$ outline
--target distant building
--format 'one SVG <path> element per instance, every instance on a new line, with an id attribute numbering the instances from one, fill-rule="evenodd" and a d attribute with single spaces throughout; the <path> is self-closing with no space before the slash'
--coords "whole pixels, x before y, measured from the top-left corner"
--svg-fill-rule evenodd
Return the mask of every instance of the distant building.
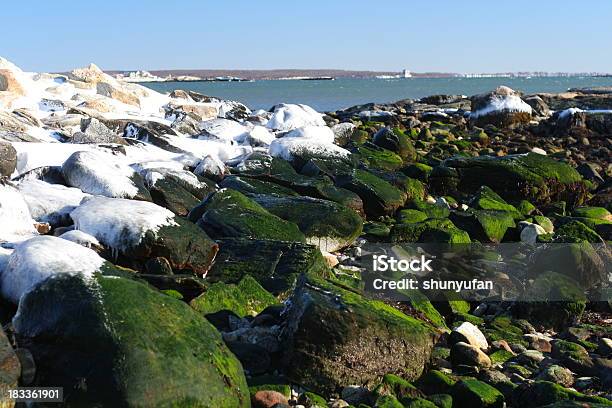
<path id="1" fill-rule="evenodd" d="M 412 76 L 410 71 L 406 69 L 404 69 L 403 68 L 401 77 L 406 78 L 411 78 Z"/>

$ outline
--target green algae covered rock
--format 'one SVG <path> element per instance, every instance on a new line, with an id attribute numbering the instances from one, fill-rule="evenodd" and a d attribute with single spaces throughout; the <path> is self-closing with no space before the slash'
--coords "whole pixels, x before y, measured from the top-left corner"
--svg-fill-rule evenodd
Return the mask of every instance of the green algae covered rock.
<path id="1" fill-rule="evenodd" d="M 502 393 L 495 388 L 481 381 L 475 379 L 465 378 L 454 385 L 451 390 L 451 394 L 453 399 L 453 403 L 461 407 L 472 407 L 476 408 L 495 407 L 501 408 L 504 407 L 504 397 Z"/>
<path id="2" fill-rule="evenodd" d="M 515 401 L 520 402 L 520 405 L 529 408 L 541 407 L 567 400 L 581 402 L 591 404 L 600 404 L 603 406 L 612 406 L 612 401 L 606 399 L 601 397 L 589 396 L 568 388 L 566 388 L 554 383 L 546 381 L 536 381 L 532 383 L 515 389 L 513 397 Z"/>
<path id="3" fill-rule="evenodd" d="M 397 400 L 397 398 L 391 395 L 385 395 L 380 397 L 375 401 L 374 408 L 405 408 L 403 404 Z"/>
<path id="4" fill-rule="evenodd" d="M 367 143 L 357 148 L 357 153 L 363 163 L 369 168 L 390 171 L 397 170 L 403 166 L 403 159 L 397 154 L 387 149 L 371 144 Z"/>
<path id="5" fill-rule="evenodd" d="M 427 214 L 428 218 L 447 218 L 450 213 L 448 206 L 435 203 L 430 203 L 423 200 L 417 199 L 408 203 L 407 207 L 421 211 Z"/>
<path id="6" fill-rule="evenodd" d="M 457 227 L 467 232 L 471 238 L 483 242 L 491 242 L 498 243 L 502 241 L 508 229 L 516 227 L 512 213 L 506 211 L 488 210 L 474 210 L 470 211 L 455 211 L 451 214 L 450 219 Z"/>
<path id="7" fill-rule="evenodd" d="M 249 177 L 235 176 L 227 176 L 218 184 L 222 188 L 229 188 L 240 192 L 246 195 L 249 194 L 272 194 L 282 196 L 297 196 L 298 194 L 293 190 L 289 188 L 269 181 L 261 180 Z"/>
<path id="8" fill-rule="evenodd" d="M 163 294 L 140 282 L 114 276 L 94 275 L 91 279 L 78 276 L 56 275 L 42 282 L 22 298 L 18 313 L 13 322 L 20 346 L 28 348 L 36 360 L 38 385 L 61 386 L 71 391 L 65 395 L 67 406 L 118 406 L 151 407 L 171 406 L 180 407 L 249 407 L 248 389 L 241 364 L 227 348 L 215 328 L 185 303 Z"/>
<path id="9" fill-rule="evenodd" d="M 558 228 L 554 236 L 555 242 L 577 243 L 582 242 L 600 243 L 604 241 L 595 231 L 579 221 L 571 220 Z"/>
<path id="10" fill-rule="evenodd" d="M 305 237 L 296 224 L 284 220 L 269 212 L 257 203 L 236 190 L 226 189 L 219 191 L 210 197 L 190 214 L 190 218 L 197 220 L 197 224 L 201 227 L 213 238 L 239 238 L 264 239 L 297 242 L 306 242 Z"/>
<path id="11" fill-rule="evenodd" d="M 438 370 L 430 370 L 419 379 L 416 384 L 425 394 L 430 395 L 438 393 L 450 393 L 451 390 L 456 381 L 444 373 Z"/>
<path id="12" fill-rule="evenodd" d="M 211 314 L 224 310 L 228 310 L 233 312 L 240 317 L 256 315 L 267 307 L 278 303 L 277 299 L 267 291 L 253 278 L 249 274 L 242 278 L 238 284 L 227 284 L 219 282 L 213 284 L 201 295 L 190 302 L 192 308 L 203 315 Z"/>
<path id="13" fill-rule="evenodd" d="M 298 284 L 290 300 L 287 320 L 288 324 L 283 341 L 285 369 L 288 377 L 294 381 L 317 392 L 324 394 L 335 392 L 347 384 L 359 384 L 374 386 L 384 374 L 394 374 L 409 381 L 420 376 L 432 350 L 435 334 L 429 325 L 377 300 L 370 300 L 359 294 L 323 280 L 303 277 Z"/>
<path id="14" fill-rule="evenodd" d="M 603 220 L 612 221 L 612 215 L 606 208 L 600 207 L 576 207 L 571 213 L 576 217 L 581 217 L 595 219 Z"/>
<path id="15" fill-rule="evenodd" d="M 471 242 L 468 233 L 458 228 L 448 219 L 428 219 L 428 220 L 416 223 L 406 224 L 408 223 L 395 224 L 391 230 L 390 238 L 392 242 L 435 242 L 440 243 L 463 244 Z"/>
<path id="16" fill-rule="evenodd" d="M 265 240 L 256 240 L 235 238 L 217 240 L 220 248 L 213 266 L 207 275 L 207 280 L 212 282 L 239 283 L 244 276 L 249 275 L 262 285 L 265 289 L 275 295 L 282 295 L 288 292 L 294 285 L 299 275 L 303 273 L 309 275 L 325 277 L 329 274 L 329 270 L 318 247 L 311 245 L 293 242 Z"/>
<path id="17" fill-rule="evenodd" d="M 434 403 L 436 407 L 441 408 L 452 408 L 453 404 L 452 396 L 448 394 L 434 394 L 427 397 L 428 400 Z"/>
<path id="18" fill-rule="evenodd" d="M 485 210 L 501 211 L 510 213 L 514 219 L 518 219 L 522 218 L 521 214 L 514 205 L 509 204 L 489 187 L 483 184 L 470 201 L 469 206 L 476 209 Z"/>
<path id="19" fill-rule="evenodd" d="M 390 374 L 386 374 L 379 385 L 372 391 L 375 396 L 378 397 L 386 395 L 391 395 L 401 400 L 405 398 L 416 397 L 422 396 L 422 392 L 409 382 L 396 375 Z"/>
<path id="20" fill-rule="evenodd" d="M 362 218 L 353 210 L 331 201 L 307 197 L 281 197 L 270 195 L 251 195 L 252 199 L 268 211 L 282 219 L 296 224 L 305 236 L 308 243 L 319 246 L 322 251 L 333 252 L 341 249 L 349 245 L 361 234 L 363 226 Z"/>
<path id="21" fill-rule="evenodd" d="M 386 215 L 392 215 L 398 208 L 404 204 L 407 195 L 394 186 L 371 173 L 363 170 L 357 169 L 352 175 L 339 177 L 336 182 L 338 186 L 354 192 L 363 200 L 365 213 L 369 216 L 376 217 Z"/>
<path id="22" fill-rule="evenodd" d="M 409 224 L 424 221 L 430 217 L 424 212 L 419 210 L 413 209 L 403 209 L 398 211 L 397 217 L 398 223 L 405 223 Z"/>
<path id="23" fill-rule="evenodd" d="M 484 185 L 489 187 L 504 199 L 511 201 L 527 200 L 537 205 L 563 200 L 573 206 L 581 204 L 586 198 L 588 190 L 587 185 L 577 171 L 569 165 L 546 156 L 534 153 L 518 155 L 511 155 L 500 157 L 487 156 L 471 157 L 455 157 L 448 159 L 430 175 L 430 187 L 436 192 L 443 195 L 453 190 L 460 193 L 471 194 L 475 192 Z"/>

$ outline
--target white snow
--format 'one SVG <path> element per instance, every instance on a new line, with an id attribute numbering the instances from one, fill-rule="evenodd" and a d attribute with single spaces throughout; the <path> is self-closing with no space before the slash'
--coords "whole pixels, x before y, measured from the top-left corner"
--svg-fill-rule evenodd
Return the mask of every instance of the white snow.
<path id="1" fill-rule="evenodd" d="M 335 136 L 332 130 L 326 126 L 306 126 L 297 128 L 283 135 L 284 138 L 304 138 L 311 139 L 318 142 L 325 143 L 333 144 Z"/>
<path id="2" fill-rule="evenodd" d="M 29 291 L 37 284 L 51 276 L 60 274 L 79 275 L 90 277 L 103 265 L 104 261 L 97 253 L 82 246 L 66 240 L 50 236 L 42 236 L 32 238 L 19 244 L 9 257 L 5 267 L 0 277 L 2 296 L 17 304 L 22 296 Z"/>
<path id="3" fill-rule="evenodd" d="M 276 140 L 271 143 L 269 150 L 270 155 L 282 158 L 289 161 L 293 160 L 294 156 L 299 156 L 305 154 L 318 157 L 341 158 L 345 158 L 351 155 L 349 151 L 334 144 L 322 142 L 316 139 L 292 137 L 285 137 Z"/>
<path id="4" fill-rule="evenodd" d="M 95 237 L 84 232 L 79 230 L 73 230 L 63 233 L 58 237 L 78 244 L 90 248 L 93 246 L 101 246 L 99 242 Z"/>
<path id="5" fill-rule="evenodd" d="M 174 214 L 170 211 L 153 203 L 126 199 L 99 197 L 91 197 L 70 213 L 77 229 L 93 236 L 102 243 L 116 251 L 123 251 L 138 245 L 147 232 L 157 233 L 162 226 L 176 225 Z"/>
<path id="6" fill-rule="evenodd" d="M 575 108 L 569 108 L 559 112 L 558 117 L 559 120 L 568 116 L 572 116 L 577 113 L 583 112 L 587 114 L 612 114 L 612 110 L 599 109 L 585 110 L 578 108 L 573 107 Z"/>
<path id="7" fill-rule="evenodd" d="M 211 137 L 227 141 L 234 141 L 244 137 L 244 136 L 250 129 L 250 128 L 232 120 L 219 118 L 201 122 L 200 124 L 203 134 L 200 138 L 203 139 Z"/>
<path id="8" fill-rule="evenodd" d="M 517 95 L 508 94 L 510 95 L 493 95 L 487 106 L 471 113 L 471 118 L 476 118 L 498 112 L 506 111 L 515 112 L 521 112 L 532 113 L 532 108 Z"/>
<path id="9" fill-rule="evenodd" d="M 360 118 L 367 120 L 369 120 L 373 118 L 383 118 L 390 117 L 395 115 L 395 113 L 387 111 L 378 111 L 364 110 L 366 111 L 361 111 L 359 114 Z"/>
<path id="10" fill-rule="evenodd" d="M 43 222 L 47 222 L 52 225 L 56 225 L 66 218 L 70 212 L 80 204 L 83 199 L 89 195 L 76 188 L 72 188 L 57 184 L 51 184 L 41 180 L 33 179 L 21 181 L 17 186 L 28 206 L 31 215 L 36 221 Z"/>
<path id="11" fill-rule="evenodd" d="M 11 242 L 20 241 L 34 236 L 38 234 L 34 226 L 35 222 L 31 215 L 27 204 L 22 194 L 12 185 L 0 183 L 0 242 Z"/>
<path id="12" fill-rule="evenodd" d="M 146 169 L 140 172 L 141 175 L 145 180 L 148 187 L 154 186 L 157 181 L 167 176 L 171 176 L 196 189 L 197 189 L 207 186 L 197 178 L 195 174 L 189 171 L 181 169 L 179 170 L 161 167 L 159 168 L 152 168 Z"/>
<path id="13" fill-rule="evenodd" d="M 226 167 L 224 163 L 217 158 L 213 156 L 207 156 L 199 162 L 195 169 L 194 168 L 194 173 L 201 176 L 209 175 L 213 175 L 220 176 L 226 173 Z"/>
<path id="14" fill-rule="evenodd" d="M 246 133 L 238 137 L 236 140 L 238 143 L 245 144 L 253 146 L 268 146 L 276 137 L 266 128 L 264 126 L 256 125 Z"/>
<path id="15" fill-rule="evenodd" d="M 139 191 L 132 179 L 136 173 L 132 168 L 128 166 L 125 162 L 113 155 L 99 151 L 82 151 L 75 153 L 68 158 L 62 167 L 62 172 L 68 184 L 90 194 L 101 195 L 109 197 L 123 197 L 132 198 L 137 195 Z"/>
<path id="16" fill-rule="evenodd" d="M 317 112 L 309 106 L 302 104 L 281 104 L 276 106 L 272 116 L 266 125 L 268 129 L 280 131 L 288 131 L 299 127 L 308 126 L 326 126 L 321 114 Z"/>

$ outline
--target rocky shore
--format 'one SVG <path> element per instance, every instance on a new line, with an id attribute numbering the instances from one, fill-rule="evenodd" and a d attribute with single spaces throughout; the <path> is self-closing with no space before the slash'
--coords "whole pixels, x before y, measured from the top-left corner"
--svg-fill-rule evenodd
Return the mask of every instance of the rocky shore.
<path id="1" fill-rule="evenodd" d="M 387 104 L 369 104 L 321 114 L 304 105 L 282 104 L 254 113 L 244 104 L 177 89 L 168 96 L 109 76 L 93 64 L 64 75 L 25 72 L 0 57 L 0 198 L 1 390 L 22 386 L 62 386 L 66 406 L 276 407 L 442 408 L 461 407 L 612 407 L 612 304 L 610 294 L 611 180 L 612 89 L 573 90 L 560 94 L 523 95 L 505 86 L 477 96 L 439 95 Z M 519 303 L 498 292 L 481 294 L 478 300 L 449 293 L 431 299 L 417 290 L 404 302 L 370 296 L 365 292 L 360 257 L 370 244 L 568 244 L 558 255 L 544 260 L 542 272 L 531 276 L 512 276 L 496 271 L 508 291 L 545 288 L 537 302 Z M 0 407 L 15 405 L 4 397 Z"/>

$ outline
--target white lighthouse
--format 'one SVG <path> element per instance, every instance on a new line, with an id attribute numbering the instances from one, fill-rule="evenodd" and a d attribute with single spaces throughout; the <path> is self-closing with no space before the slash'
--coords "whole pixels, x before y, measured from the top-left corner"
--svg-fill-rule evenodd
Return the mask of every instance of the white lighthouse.
<path id="1" fill-rule="evenodd" d="M 403 69 L 402 72 L 401 77 L 404 78 L 411 78 L 412 76 L 410 71 L 406 69 Z"/>

